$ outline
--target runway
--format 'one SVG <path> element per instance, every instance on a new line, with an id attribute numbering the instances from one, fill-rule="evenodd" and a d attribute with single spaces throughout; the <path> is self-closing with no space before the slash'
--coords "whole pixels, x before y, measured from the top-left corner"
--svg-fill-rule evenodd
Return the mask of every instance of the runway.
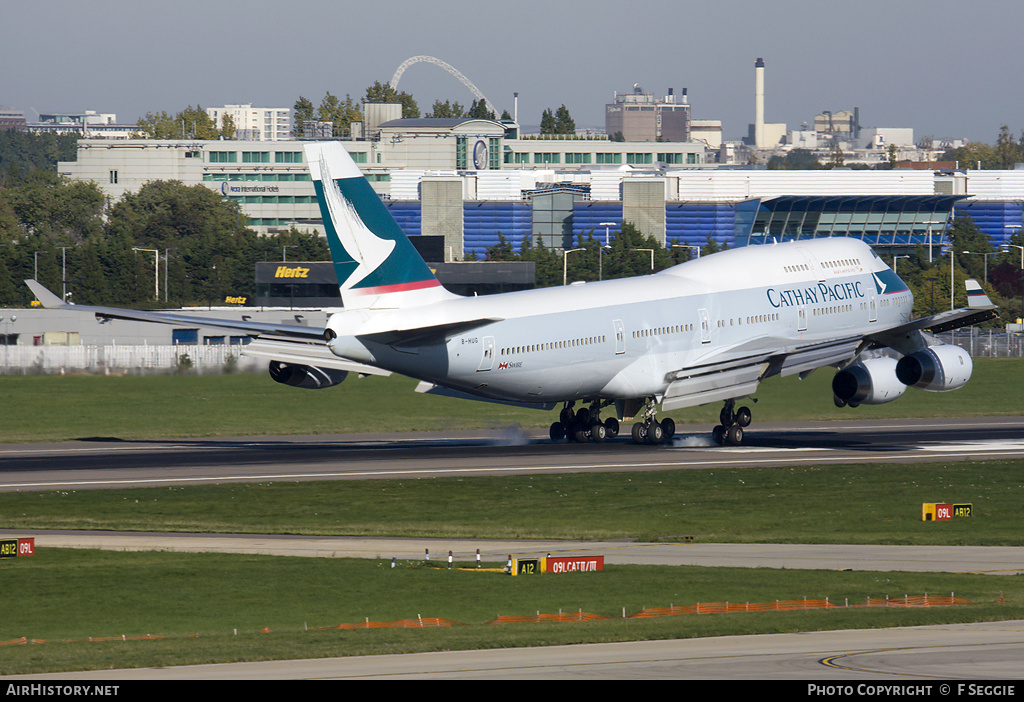
<path id="1" fill-rule="evenodd" d="M 112 680 L 414 680 L 620 680 L 695 679 L 728 681 L 751 680 L 792 680 L 797 694 L 808 695 L 807 681 L 856 681 L 873 686 L 890 680 L 889 694 L 952 695 L 982 694 L 1014 696 L 1022 685 L 1008 681 L 1024 679 L 1024 621 L 995 622 L 869 630 L 852 630 L 526 648 L 256 662 L 162 668 L 107 670 L 31 676 L 12 676 L 4 680 L 30 679 L 91 681 Z M 874 691 L 855 686 L 850 693 L 832 693 L 847 696 L 875 696 Z"/>
<path id="2" fill-rule="evenodd" d="M 47 444 L 0 445 L 0 491 L 110 488 L 254 481 L 337 480 L 574 472 L 611 472 L 729 467 L 1002 459 L 1024 457 L 1024 417 L 879 421 L 857 421 L 752 425 L 742 447 L 721 447 L 710 444 L 710 427 L 681 427 L 671 445 L 634 445 L 625 437 L 600 444 L 551 443 L 544 432 L 526 432 L 513 428 L 474 432 L 215 438 L 148 441 L 126 441 L 98 438 Z"/>
<path id="3" fill-rule="evenodd" d="M 672 446 L 633 446 L 626 438 L 601 444 L 554 444 L 542 436 L 513 429 L 479 432 L 385 435 L 215 438 L 162 441 L 87 440 L 49 444 L 0 446 L 0 491 L 33 491 L 278 480 L 338 480 L 595 471 L 632 471 L 752 466 L 980 460 L 1024 457 L 1024 416 L 979 419 L 875 421 L 762 425 L 752 427 L 742 448 L 710 446 L 710 427 L 683 427 Z M 85 672 L 36 676 L 52 680 L 440 679 L 479 680 L 551 679 L 890 680 L 928 684 L 928 680 L 1024 679 L 1024 621 L 977 624 L 516 649 Z M 547 553 L 604 554 L 608 563 L 685 564 L 714 566 L 933 571 L 1015 574 L 1024 572 L 1024 547 L 970 547 L 814 545 L 518 542 L 477 542 L 461 540 L 71 532 L 36 533 L 37 545 L 150 550 L 222 551 L 320 557 L 421 558 L 426 550 L 438 555 L 451 549 L 460 560 L 471 560 L 479 547 L 487 560 Z"/>

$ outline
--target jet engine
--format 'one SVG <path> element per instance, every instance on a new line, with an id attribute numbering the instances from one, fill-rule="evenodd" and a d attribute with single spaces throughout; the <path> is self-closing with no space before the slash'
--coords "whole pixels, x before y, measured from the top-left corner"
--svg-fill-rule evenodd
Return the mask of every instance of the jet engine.
<path id="1" fill-rule="evenodd" d="M 897 360 L 887 357 L 878 357 L 863 360 L 840 371 L 833 377 L 832 386 L 837 405 L 844 404 L 855 406 L 862 404 L 875 405 L 894 401 L 904 394 L 907 386 L 897 378 Z"/>
<path id="2" fill-rule="evenodd" d="M 973 363 L 969 354 L 960 346 L 943 344 L 929 347 L 903 357 L 898 363 L 896 369 L 897 378 L 904 384 L 928 391 L 941 392 L 958 389 L 967 383 L 972 374 Z"/>
<path id="3" fill-rule="evenodd" d="M 340 384 L 347 377 L 348 371 L 332 369 L 326 369 L 313 366 L 294 364 L 278 361 L 271 361 L 269 365 L 269 373 L 274 381 L 291 386 L 308 389 L 322 389 Z"/>

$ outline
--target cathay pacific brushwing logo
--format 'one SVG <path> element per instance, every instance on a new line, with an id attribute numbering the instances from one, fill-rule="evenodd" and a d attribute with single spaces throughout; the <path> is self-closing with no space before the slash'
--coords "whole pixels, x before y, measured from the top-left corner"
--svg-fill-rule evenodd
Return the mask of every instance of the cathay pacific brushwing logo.
<path id="1" fill-rule="evenodd" d="M 320 160 L 321 180 L 327 208 L 336 234 L 342 246 L 352 259 L 358 264 L 345 281 L 339 281 L 340 287 L 344 290 L 350 289 L 376 270 L 391 254 L 396 245 L 395 241 L 380 238 L 366 225 L 353 206 L 341 193 L 337 183 L 330 174 L 325 158 Z"/>
<path id="2" fill-rule="evenodd" d="M 877 293 L 880 295 L 885 293 L 887 286 L 878 276 L 876 273 L 872 273 L 875 283 Z"/>

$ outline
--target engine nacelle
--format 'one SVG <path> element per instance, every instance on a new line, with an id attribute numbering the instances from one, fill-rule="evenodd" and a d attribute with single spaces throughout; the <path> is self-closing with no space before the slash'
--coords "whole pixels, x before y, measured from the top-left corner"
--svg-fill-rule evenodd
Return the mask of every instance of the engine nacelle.
<path id="1" fill-rule="evenodd" d="M 347 371 L 332 369 L 326 369 L 313 366 L 294 364 L 278 361 L 271 361 L 269 365 L 269 373 L 274 381 L 294 387 L 309 389 L 321 389 L 337 385 L 344 381 L 348 373 Z"/>
<path id="2" fill-rule="evenodd" d="M 903 395 L 907 386 L 899 380 L 896 373 L 897 360 L 887 357 L 865 359 L 840 371 L 834 377 L 832 383 L 833 391 L 837 399 L 852 406 L 863 404 L 874 405 L 887 403 L 897 399 Z"/>
<path id="3" fill-rule="evenodd" d="M 973 364 L 971 357 L 962 347 L 954 345 L 936 345 L 903 357 L 897 365 L 896 372 L 898 379 L 904 384 L 928 391 L 941 392 L 958 389 L 967 383 L 972 374 Z"/>

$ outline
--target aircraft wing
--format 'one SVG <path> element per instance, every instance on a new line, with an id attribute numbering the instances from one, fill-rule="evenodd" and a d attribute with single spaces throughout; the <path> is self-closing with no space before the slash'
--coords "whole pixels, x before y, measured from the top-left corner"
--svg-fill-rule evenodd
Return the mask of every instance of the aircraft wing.
<path id="1" fill-rule="evenodd" d="M 884 328 L 864 336 L 858 335 L 828 339 L 804 344 L 767 337 L 753 339 L 736 346 L 717 350 L 697 363 L 669 374 L 669 383 L 663 399 L 663 410 L 671 410 L 746 396 L 754 393 L 761 381 L 774 375 L 786 376 L 810 372 L 817 368 L 828 366 L 840 366 L 855 359 L 861 352 L 877 344 L 898 349 L 907 346 L 899 341 L 922 329 L 937 333 L 990 320 L 997 316 L 996 308 L 984 293 L 976 280 L 971 279 L 966 282 L 969 307 L 942 312 L 893 327 Z"/>
<path id="2" fill-rule="evenodd" d="M 99 319 L 119 319 L 168 324 L 185 324 L 228 329 L 255 336 L 266 334 L 289 338 L 323 341 L 323 328 L 305 325 L 210 318 L 170 312 L 165 312 L 73 304 L 67 303 L 36 281 L 30 279 L 25 282 L 44 308 L 93 313 Z"/>
<path id="3" fill-rule="evenodd" d="M 754 393 L 762 380 L 775 375 L 785 376 L 808 372 L 822 366 L 843 364 L 853 358 L 870 343 L 858 335 L 803 344 L 796 344 L 766 337 L 718 352 L 700 362 L 669 374 L 669 382 L 663 400 L 663 407 L 666 411 L 746 396 Z"/>

